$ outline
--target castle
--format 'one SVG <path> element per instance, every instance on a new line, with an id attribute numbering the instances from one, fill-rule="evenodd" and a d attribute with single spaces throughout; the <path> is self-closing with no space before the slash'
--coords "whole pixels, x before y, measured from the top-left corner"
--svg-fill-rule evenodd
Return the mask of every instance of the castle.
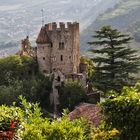
<path id="1" fill-rule="evenodd" d="M 62 21 L 58 26 L 55 22 L 53 23 L 49 23 L 42 27 L 36 41 L 37 45 L 37 58 L 39 66 L 40 71 L 45 74 L 50 74 L 55 70 L 57 70 L 61 71 L 64 75 L 75 74 L 79 73 L 80 57 L 80 40 L 79 23 L 75 22 L 74 23 L 68 22 L 66 26 Z"/>
<path id="2" fill-rule="evenodd" d="M 49 75 L 53 73 L 54 77 L 52 84 L 52 91 L 50 94 L 50 102 L 54 107 L 54 114 L 57 114 L 57 109 L 59 105 L 59 93 L 57 87 L 61 85 L 61 82 L 65 81 L 65 77 L 66 78 L 70 75 L 71 75 L 73 80 L 78 79 L 82 80 L 80 81 L 85 81 L 85 82 L 82 84 L 86 86 L 86 78 L 85 76 L 79 77 L 78 73 L 80 72 L 80 40 L 79 23 L 75 22 L 74 23 L 68 22 L 67 24 L 67 28 L 66 26 L 63 22 L 59 23 L 59 27 L 55 22 L 53 23 L 49 23 L 42 27 L 36 41 L 37 45 L 37 59 L 40 71 L 45 75 Z"/>
<path id="3" fill-rule="evenodd" d="M 45 25 L 41 28 L 40 32 L 36 40 L 37 45 L 38 46 L 34 48 L 30 47 L 29 37 L 25 38 L 27 39 L 22 40 L 22 45 L 21 50 L 16 54 L 23 55 L 28 55 L 32 57 L 37 59 L 38 64 L 40 72 L 41 72 L 46 76 L 50 76 L 50 78 L 53 74 L 52 89 L 52 90 L 50 94 L 50 102 L 54 107 L 54 114 L 57 114 L 57 109 L 60 103 L 59 102 L 59 97 L 58 86 L 61 86 L 61 83 L 65 81 L 65 80 L 72 79 L 73 81 L 77 81 L 81 83 L 85 90 L 87 89 L 87 73 L 86 75 L 87 69 L 87 65 L 83 63 L 80 63 L 80 38 L 79 23 L 75 22 L 74 23 L 68 22 L 66 26 L 63 22 L 58 23 L 60 24 L 58 25 L 54 22 L 55 23 L 50 23 Z"/>

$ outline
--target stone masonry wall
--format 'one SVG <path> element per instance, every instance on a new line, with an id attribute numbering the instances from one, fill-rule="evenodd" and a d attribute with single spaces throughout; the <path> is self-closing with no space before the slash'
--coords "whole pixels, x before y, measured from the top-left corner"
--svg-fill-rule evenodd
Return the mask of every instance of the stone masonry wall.
<path id="1" fill-rule="evenodd" d="M 58 25 L 56 23 L 46 24 L 44 29 L 45 29 L 48 36 L 51 41 L 51 44 L 50 42 L 43 44 L 37 44 L 37 57 L 39 65 L 41 71 L 45 73 L 51 73 L 53 69 L 58 69 L 63 73 L 66 75 L 68 74 L 77 73 L 79 72 L 80 56 L 80 40 L 79 27 L 79 23 L 74 22 L 76 23 L 67 23 L 67 28 L 66 25 L 64 23 L 60 23 L 59 27 L 58 29 Z M 64 48 L 60 48 L 60 43 L 64 43 Z"/>

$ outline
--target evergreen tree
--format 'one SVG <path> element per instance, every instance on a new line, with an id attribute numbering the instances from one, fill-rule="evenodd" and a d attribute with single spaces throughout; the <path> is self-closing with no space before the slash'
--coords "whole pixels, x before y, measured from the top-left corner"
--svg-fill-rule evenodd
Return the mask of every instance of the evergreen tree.
<path id="1" fill-rule="evenodd" d="M 89 50 L 94 54 L 94 59 L 93 59 L 96 64 L 95 68 L 95 72 L 92 80 L 95 87 L 100 90 L 104 92 L 104 93 L 110 90 L 120 91 L 123 87 L 124 86 L 128 86 L 133 85 L 136 81 L 134 74 L 136 74 L 139 70 L 140 63 L 139 58 L 137 54 L 137 51 L 130 48 L 129 44 L 132 39 L 129 35 L 125 34 L 123 34 L 119 31 L 116 29 L 112 29 L 112 27 L 110 26 L 104 26 L 98 31 L 96 31 L 96 34 L 92 37 L 97 39 L 94 41 L 89 42 L 90 45 L 98 46 L 93 49 Z"/>

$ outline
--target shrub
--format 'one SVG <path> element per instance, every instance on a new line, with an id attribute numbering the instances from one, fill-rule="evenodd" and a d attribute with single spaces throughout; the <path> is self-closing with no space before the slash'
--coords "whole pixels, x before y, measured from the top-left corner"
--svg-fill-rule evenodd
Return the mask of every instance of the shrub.
<path id="1" fill-rule="evenodd" d="M 4 106 L 0 106 L 0 130 L 7 131 L 5 130 L 10 130 L 12 127 L 14 130 L 15 126 L 17 130 L 18 129 L 20 122 L 23 121 L 23 119 L 22 121 L 23 115 L 21 109 L 17 107 L 10 107 L 10 108 L 6 106 L 2 105 Z M 13 124 L 11 123 L 17 123 L 15 124 L 11 125 Z"/>
<path id="2" fill-rule="evenodd" d="M 66 117 L 62 117 L 64 118 L 54 120 L 51 124 L 47 119 L 46 121 L 42 121 L 42 122 L 36 125 L 36 123 L 32 123 L 31 125 L 27 124 L 25 126 L 25 130 L 22 135 L 23 140 L 29 140 L 33 139 L 42 140 L 75 140 L 86 140 L 88 139 L 85 134 L 85 127 L 83 122 L 79 120 L 74 120 L 73 122 L 69 122 L 71 121 Z"/>
<path id="3" fill-rule="evenodd" d="M 64 84 L 60 89 L 60 93 L 59 91 L 60 99 L 59 97 L 60 101 L 61 109 L 68 108 L 69 110 L 73 110 L 75 106 L 82 102 L 86 101 L 86 94 L 84 89 L 80 83 L 76 82 L 69 81 L 65 83 Z"/>
<path id="4" fill-rule="evenodd" d="M 28 140 L 78 140 L 116 140 L 116 137 L 115 137 L 118 133 L 119 132 L 115 129 L 106 130 L 105 128 L 94 128 L 85 120 L 81 118 L 82 119 L 76 119 L 72 121 L 64 114 L 62 118 L 55 119 L 52 121 L 48 120 L 50 119 L 44 118 L 42 116 L 41 109 L 39 108 L 39 104 L 35 104 L 27 102 L 26 99 L 21 96 L 20 97 L 20 98 L 22 102 L 20 103 L 20 107 L 10 106 L 12 107 L 4 106 L 0 106 L 0 131 L 4 131 L 8 128 L 12 126 L 13 129 L 13 125 L 11 125 L 11 122 L 16 122 L 18 121 L 20 125 L 15 124 L 14 127 L 16 126 L 16 130 L 13 136 L 17 135 L 19 139 Z M 92 133 L 91 135 L 91 131 L 92 129 Z"/>
<path id="5" fill-rule="evenodd" d="M 30 79 L 31 76 L 33 72 L 37 70 L 35 67 L 37 66 L 36 63 L 37 65 L 36 61 L 29 57 L 25 56 L 21 56 L 21 57 L 16 55 L 12 55 L 14 56 L 10 56 L 5 58 L 0 58 L 0 85 L 8 85 L 12 84 L 15 79 L 17 80 L 18 79 Z"/>
<path id="6" fill-rule="evenodd" d="M 107 99 L 103 104 L 102 102 L 102 107 L 105 117 L 106 125 L 116 129 L 119 130 L 120 134 L 120 139 L 123 140 L 139 140 L 140 138 L 140 132 L 139 134 L 140 128 L 140 95 L 138 94 L 136 89 L 128 88 L 124 88 L 122 91 L 122 95 L 121 96 L 113 97 L 109 98 L 111 99 Z"/>
<path id="7" fill-rule="evenodd" d="M 87 131 L 89 127 L 83 119 L 79 120 L 70 121 L 68 117 L 65 114 L 62 118 L 51 121 L 46 118 L 43 118 L 39 107 L 38 104 L 34 104 L 27 102 L 25 98 L 20 97 L 21 101 L 22 99 L 21 106 L 22 107 L 18 107 L 12 106 L 13 107 L 1 106 L 0 109 L 1 112 L 0 117 L 0 122 L 1 130 L 3 130 L 3 127 L 10 127 L 10 123 L 8 123 L 12 120 L 18 120 L 20 123 L 21 128 L 19 130 L 19 136 L 24 140 L 36 140 L 34 139 L 41 140 L 65 140 L 63 139 L 70 140 L 87 140 L 89 139 L 90 131 Z"/>
<path id="8" fill-rule="evenodd" d="M 114 128 L 115 129 L 109 130 L 103 130 L 99 128 L 94 128 L 93 131 L 92 136 L 93 140 L 118 140 L 117 136 L 119 133 L 119 131 Z"/>
<path id="9" fill-rule="evenodd" d="M 8 105 L 12 105 L 13 102 L 17 102 L 18 100 L 18 96 L 22 94 L 22 88 L 23 90 L 21 82 L 17 81 L 14 81 L 16 82 L 12 85 L 6 86 L 4 85 L 0 86 L 0 105 L 4 104 Z"/>

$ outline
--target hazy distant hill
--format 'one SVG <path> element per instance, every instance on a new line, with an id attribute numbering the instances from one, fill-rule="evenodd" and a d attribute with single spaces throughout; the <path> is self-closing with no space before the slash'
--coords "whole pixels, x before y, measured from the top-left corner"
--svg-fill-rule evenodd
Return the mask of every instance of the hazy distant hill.
<path id="1" fill-rule="evenodd" d="M 0 52 L 5 51 L 2 49 L 7 49 L 7 52 L 9 47 L 9 43 L 12 45 L 10 50 L 16 48 L 19 41 L 27 35 L 31 35 L 30 36 L 34 41 L 40 29 L 41 25 L 41 10 L 43 7 L 44 11 L 44 17 L 46 24 L 47 22 L 72 21 L 79 21 L 81 24 L 81 30 L 82 30 L 88 27 L 100 14 L 104 12 L 109 8 L 113 7 L 114 5 L 120 1 L 121 0 L 73 0 L 21 0 L 0 0 Z"/>
<path id="2" fill-rule="evenodd" d="M 93 31 L 98 30 L 101 26 L 106 25 L 111 25 L 125 32 L 129 32 L 135 37 L 135 41 L 133 45 L 134 46 L 140 50 L 140 43 L 139 45 L 140 39 L 140 0 L 123 0 L 113 8 L 108 10 L 107 12 L 101 15 L 85 30 L 82 33 L 81 39 L 83 40 L 82 44 L 82 48 L 83 50 L 87 50 L 89 46 L 85 43 L 88 42 L 90 39 L 91 41 L 91 35 L 93 35 Z"/>

